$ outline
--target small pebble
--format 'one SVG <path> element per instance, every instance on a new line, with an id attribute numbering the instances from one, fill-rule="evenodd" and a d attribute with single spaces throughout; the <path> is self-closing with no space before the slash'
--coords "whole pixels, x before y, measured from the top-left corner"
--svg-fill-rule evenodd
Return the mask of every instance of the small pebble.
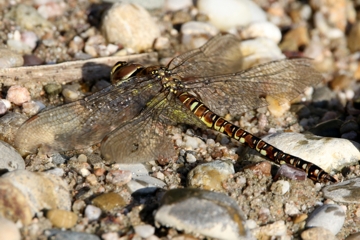
<path id="1" fill-rule="evenodd" d="M 51 222 L 54 227 L 61 228 L 71 228 L 76 224 L 78 217 L 75 213 L 69 211 L 58 209 L 52 209 L 48 211 L 47 210 L 46 216 Z"/>
<path id="2" fill-rule="evenodd" d="M 94 186 L 98 184 L 98 181 L 95 175 L 93 174 L 91 174 L 86 177 L 86 181 L 90 183 L 90 185 Z"/>
<path id="3" fill-rule="evenodd" d="M 262 37 L 268 38 L 275 42 L 277 44 L 279 43 L 282 37 L 280 29 L 274 24 L 273 23 L 264 21 L 265 22 L 256 22 L 252 23 L 245 28 L 240 32 L 242 39 L 250 39 Z"/>
<path id="4" fill-rule="evenodd" d="M 2 68 L 6 68 L 17 67 L 21 66 L 24 64 L 24 60 L 21 54 L 17 53 L 17 52 L 10 50 L 6 48 L 0 48 L 0 69 Z"/>
<path id="5" fill-rule="evenodd" d="M 130 171 L 118 170 L 111 170 L 106 176 L 106 181 L 109 183 L 116 184 L 114 185 L 121 186 L 129 182 L 132 178 L 132 174 Z"/>
<path id="6" fill-rule="evenodd" d="M 160 36 L 160 30 L 148 12 L 142 7 L 136 4 L 116 3 L 106 12 L 102 22 L 101 28 L 108 42 L 120 44 L 127 48 L 131 48 L 137 52 L 139 52 L 151 48 L 155 39 Z"/>
<path id="7" fill-rule="evenodd" d="M 30 101 L 22 104 L 23 109 L 23 113 L 27 114 L 28 116 L 32 116 L 36 114 L 41 110 L 45 108 L 45 105 L 37 101 Z"/>
<path id="8" fill-rule="evenodd" d="M 333 204 L 324 204 L 324 205 L 315 209 L 309 216 L 309 217 L 306 222 L 306 228 L 321 227 L 327 229 L 335 235 L 341 230 L 345 221 L 345 215 L 346 215 L 343 208 L 337 205 Z"/>
<path id="9" fill-rule="evenodd" d="M 84 212 L 86 219 L 87 217 L 89 221 L 91 221 L 98 220 L 102 212 L 101 209 L 93 205 L 87 205 L 85 209 L 85 212 Z"/>
<path id="10" fill-rule="evenodd" d="M 112 192 L 108 192 L 110 193 L 105 193 L 101 195 L 96 197 L 92 200 L 92 204 L 98 207 L 102 210 L 107 212 L 113 210 L 113 209 L 122 208 L 127 204 L 127 201 L 122 198 L 119 194 Z"/>
<path id="11" fill-rule="evenodd" d="M 193 163 L 197 161 L 196 157 L 192 154 L 188 152 L 186 155 L 186 161 L 189 163 Z"/>
<path id="12" fill-rule="evenodd" d="M 212 37 L 219 33 L 219 31 L 217 28 L 210 24 L 205 22 L 200 22 L 191 21 L 184 23 L 181 27 L 182 40 L 181 41 L 183 45 L 188 46 L 189 49 L 192 49 L 200 47 L 204 44 Z"/>
<path id="13" fill-rule="evenodd" d="M 290 216 L 297 216 L 300 212 L 298 208 L 295 203 L 291 202 L 287 202 L 289 203 L 285 203 L 285 211 L 284 209 L 285 214 L 289 215 Z"/>
<path id="14" fill-rule="evenodd" d="M 11 86 L 8 91 L 7 94 L 6 99 L 11 102 L 17 105 L 22 105 L 23 103 L 31 100 L 30 94 L 27 88 L 19 86 Z"/>
<path id="15" fill-rule="evenodd" d="M 16 23 L 20 25 L 22 27 L 28 30 L 33 30 L 41 28 L 41 32 L 45 31 L 46 29 L 50 29 L 52 26 L 52 24 L 41 16 L 37 11 L 36 9 L 31 6 L 23 4 L 17 4 L 19 5 L 15 5 L 14 9 L 12 9 L 13 15 L 14 13 Z"/>
<path id="16" fill-rule="evenodd" d="M 231 240 L 232 239 L 250 239 L 250 233 L 245 229 L 244 225 L 245 219 L 236 202 L 231 198 L 224 194 L 198 189 L 184 188 L 186 189 L 176 189 L 168 190 L 163 197 L 161 206 L 155 214 L 155 220 L 162 225 L 169 227 L 174 227 L 179 230 L 192 233 L 201 234 L 211 238 Z"/>
<path id="17" fill-rule="evenodd" d="M 267 176 L 271 176 L 271 163 L 270 163 L 266 161 L 262 161 L 262 162 L 254 164 L 251 164 L 245 167 L 245 169 L 249 169 L 253 171 L 256 174 Z"/>
<path id="18" fill-rule="evenodd" d="M 235 173 L 233 165 L 229 162 L 217 160 L 212 162 L 202 164 L 197 166 L 188 173 L 187 180 L 187 186 L 192 187 L 201 188 L 207 190 L 223 191 L 222 182 L 228 179 L 231 175 Z"/>
<path id="19" fill-rule="evenodd" d="M 152 226 L 148 224 L 144 225 L 138 225 L 134 227 L 135 233 L 139 235 L 139 236 L 143 238 L 147 238 L 151 236 L 155 233 L 155 228 Z"/>
<path id="20" fill-rule="evenodd" d="M 156 178 L 149 176 L 140 176 L 134 177 L 133 175 L 133 179 L 129 182 L 128 181 L 127 186 L 130 192 L 132 193 L 136 192 L 141 193 L 150 193 L 155 191 L 159 188 L 162 188 L 167 185 L 162 181 Z"/>
<path id="21" fill-rule="evenodd" d="M 325 228 L 321 227 L 313 227 L 303 231 L 301 234 L 301 238 L 304 240 L 325 239 L 328 240 L 337 240 L 338 238 L 329 230 Z"/>
<path id="22" fill-rule="evenodd" d="M 164 6 L 164 8 L 168 11 L 177 11 L 191 7 L 193 3 L 191 0 L 184 0 L 180 1 L 176 0 L 166 0 Z"/>
<path id="23" fill-rule="evenodd" d="M 233 28 L 241 26 L 245 26 L 253 22 L 259 22 L 266 21 L 266 13 L 257 5 L 253 2 L 249 0 L 236 0 L 238 1 L 228 0 L 219 1 L 213 0 L 198 0 L 197 5 L 200 12 L 206 14 L 209 18 L 210 23 L 217 27 L 219 29 L 223 31 L 227 31 Z"/>
<path id="24" fill-rule="evenodd" d="M 243 58 L 242 68 L 245 69 L 252 67 L 259 64 L 267 62 L 281 59 L 285 58 L 285 57 L 278 46 L 275 42 L 267 38 L 257 38 L 255 39 L 245 40 L 241 42 L 240 48 Z"/>
<path id="25" fill-rule="evenodd" d="M 48 239 L 61 240 L 100 240 L 100 237 L 97 236 L 92 234 L 82 232 L 70 231 L 65 231 L 58 229 L 47 229 L 49 230 L 45 230 L 44 233 L 47 237 L 48 235 Z"/>
<path id="26" fill-rule="evenodd" d="M 0 218 L 0 227 L 1 239 L 8 240 L 21 240 L 21 235 L 19 230 L 15 223 L 5 218 L 1 217 Z"/>
<path id="27" fill-rule="evenodd" d="M 287 228 L 284 221 L 276 221 L 276 222 L 262 226 L 258 228 L 252 230 L 252 232 L 256 238 L 257 239 L 271 239 L 277 237 L 275 238 L 283 239 L 287 239 L 291 238 L 287 235 Z"/>
<path id="28" fill-rule="evenodd" d="M 8 108 L 7 109 L 5 102 L 4 104 L 4 99 L 0 99 L 0 116 L 5 114 L 7 112 Z M 8 102 L 10 103 L 9 100 Z"/>
<path id="29" fill-rule="evenodd" d="M 306 214 L 298 214 L 300 215 L 296 215 L 293 219 L 294 224 L 300 223 L 304 221 L 308 218 L 308 215 Z"/>
<path id="30" fill-rule="evenodd" d="M 287 177 L 287 178 L 296 180 L 301 181 L 302 181 L 306 180 L 307 176 L 307 173 L 304 171 L 300 169 L 296 168 L 291 165 L 286 164 L 282 164 L 284 165 L 281 165 L 276 174 L 274 178 L 276 179 L 280 177 L 281 176 Z"/>
<path id="31" fill-rule="evenodd" d="M 275 193 L 273 194 L 278 194 L 283 195 L 290 191 L 290 183 L 288 181 L 282 180 L 278 180 L 280 181 L 274 182 L 271 186 L 271 192 Z"/>

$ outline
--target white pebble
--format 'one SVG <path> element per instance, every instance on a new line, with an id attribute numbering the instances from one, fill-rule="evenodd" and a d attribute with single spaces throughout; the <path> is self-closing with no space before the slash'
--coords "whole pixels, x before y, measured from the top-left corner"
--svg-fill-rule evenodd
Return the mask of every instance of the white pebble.
<path id="1" fill-rule="evenodd" d="M 221 1 L 215 0 L 199 0 L 197 4 L 200 12 L 206 14 L 209 18 L 210 23 L 211 23 L 219 29 L 223 31 L 227 31 L 233 28 L 240 26 L 245 26 L 252 22 L 262 21 L 266 21 L 266 13 L 258 6 L 253 2 L 249 0 L 225 0 Z"/>
<path id="2" fill-rule="evenodd" d="M 192 154 L 191 153 L 187 153 L 186 156 L 186 161 L 189 163 L 193 163 L 197 161 L 196 157 Z"/>
<path id="3" fill-rule="evenodd" d="M 84 168 L 81 168 L 80 170 L 80 174 L 84 177 L 85 177 L 91 174 L 91 173 L 88 169 Z"/>
<path id="4" fill-rule="evenodd" d="M 147 238 L 154 234 L 155 232 L 155 228 L 152 226 L 147 224 L 145 225 L 139 225 L 134 227 L 135 233 L 142 237 L 143 238 Z"/>
<path id="5" fill-rule="evenodd" d="M 20 240 L 21 238 L 20 232 L 15 223 L 5 218 L 1 217 L 0 218 L 0 227 L 1 239 L 12 240 Z"/>
<path id="6" fill-rule="evenodd" d="M 180 0 L 182 1 L 176 0 L 166 0 L 164 5 L 166 10 L 169 11 L 177 11 L 183 9 L 188 8 L 192 6 L 192 0 Z"/>
<path id="7" fill-rule="evenodd" d="M 84 212 L 86 219 L 87 217 L 89 221 L 93 221 L 98 219 L 100 216 L 102 212 L 101 209 L 93 205 L 87 205 L 85 209 L 85 212 Z"/>
<path id="8" fill-rule="evenodd" d="M 274 24 L 270 22 L 254 22 L 256 23 L 251 23 L 251 24 L 241 31 L 241 37 L 245 39 L 252 39 L 260 37 L 264 37 L 270 39 L 276 43 L 277 44 L 279 43 L 282 37 L 282 35 L 280 29 Z"/>

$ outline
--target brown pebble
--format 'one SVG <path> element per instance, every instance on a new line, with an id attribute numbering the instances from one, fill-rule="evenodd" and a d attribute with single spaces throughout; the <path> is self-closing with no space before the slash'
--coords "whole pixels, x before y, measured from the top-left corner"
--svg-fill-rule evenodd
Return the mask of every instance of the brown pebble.
<path id="1" fill-rule="evenodd" d="M 271 176 L 271 164 L 269 162 L 265 161 L 262 162 L 246 166 L 245 169 L 249 169 L 253 171 L 256 174 L 261 174 L 265 176 Z"/>
<path id="2" fill-rule="evenodd" d="M 298 214 L 300 215 L 296 215 L 293 219 L 294 224 L 295 223 L 299 223 L 305 221 L 308 217 L 308 215 L 306 214 Z"/>
<path id="3" fill-rule="evenodd" d="M 104 211 L 110 211 L 116 208 L 120 208 L 125 206 L 126 205 L 126 201 L 118 194 L 113 192 L 109 192 L 101 195 L 97 197 L 92 200 L 92 204 L 98 207 Z"/>
<path id="4" fill-rule="evenodd" d="M 95 176 L 100 176 L 104 175 L 104 174 L 106 170 L 103 168 L 95 168 L 94 171 Z"/>
<path id="5" fill-rule="evenodd" d="M 50 209 L 46 214 L 46 216 L 51 222 L 54 227 L 63 228 L 71 228 L 76 224 L 78 217 L 75 213 L 66 210 L 56 209 Z"/>

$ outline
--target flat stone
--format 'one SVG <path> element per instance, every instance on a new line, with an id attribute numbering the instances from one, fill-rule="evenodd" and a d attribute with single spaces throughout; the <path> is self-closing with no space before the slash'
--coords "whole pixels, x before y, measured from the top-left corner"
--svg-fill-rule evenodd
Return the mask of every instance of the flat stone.
<path id="1" fill-rule="evenodd" d="M 306 228 L 321 227 L 327 229 L 335 235 L 341 230 L 345 221 L 345 215 L 346 215 L 342 207 L 339 206 L 334 204 L 326 204 L 322 206 L 315 209 L 309 216 L 309 217 L 306 222 Z"/>
<path id="2" fill-rule="evenodd" d="M 360 177 L 356 177 L 358 178 L 355 178 L 338 183 L 327 186 L 322 189 L 325 198 L 328 198 L 340 203 L 354 203 L 359 204 L 360 202 Z"/>
<path id="3" fill-rule="evenodd" d="M 212 238 L 232 240 L 230 239 L 248 239 L 251 237 L 249 232 L 245 229 L 244 224 L 245 219 L 243 214 L 234 200 L 224 194 L 204 190 L 187 188 L 188 189 L 173 189 L 166 192 L 162 200 L 162 205 L 155 214 L 155 220 L 162 225 L 169 227 L 173 227 L 179 230 L 183 230 L 186 232 L 202 234 Z"/>
<path id="4" fill-rule="evenodd" d="M 357 163 L 360 158 L 360 144 L 345 139 L 325 137 L 322 137 L 309 134 L 305 134 L 286 132 L 281 133 L 275 133 L 262 138 L 264 141 L 275 146 L 284 152 L 303 159 L 317 165 L 327 172 L 336 171 L 341 170 L 344 166 Z"/>

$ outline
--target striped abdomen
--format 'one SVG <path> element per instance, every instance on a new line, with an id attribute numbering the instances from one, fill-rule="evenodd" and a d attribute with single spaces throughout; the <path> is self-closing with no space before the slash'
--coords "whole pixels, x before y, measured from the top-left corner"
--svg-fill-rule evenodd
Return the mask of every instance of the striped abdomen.
<path id="1" fill-rule="evenodd" d="M 289 164 L 306 172 L 309 178 L 315 181 L 328 182 L 326 181 L 336 182 L 336 180 L 318 166 L 302 159 L 283 152 L 277 148 L 265 142 L 259 138 L 233 124 L 227 121 L 213 112 L 199 100 L 195 97 L 188 93 L 181 93 L 177 96 L 183 104 L 195 114 L 208 127 L 225 134 L 230 137 L 254 149 L 264 156 L 271 160 L 273 162 L 280 165 L 285 164 Z"/>

